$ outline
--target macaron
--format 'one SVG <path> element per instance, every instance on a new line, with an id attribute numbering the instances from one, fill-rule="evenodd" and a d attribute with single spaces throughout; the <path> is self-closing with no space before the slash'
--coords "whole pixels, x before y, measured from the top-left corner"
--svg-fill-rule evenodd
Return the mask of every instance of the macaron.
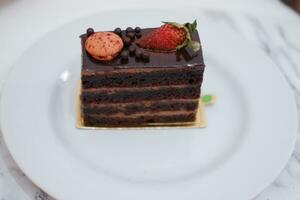
<path id="1" fill-rule="evenodd" d="M 88 53 L 94 58 L 101 61 L 109 61 L 114 59 L 122 50 L 124 46 L 123 42 L 120 36 L 112 32 L 96 32 L 87 38 L 87 39 L 85 43 L 85 48 Z"/>

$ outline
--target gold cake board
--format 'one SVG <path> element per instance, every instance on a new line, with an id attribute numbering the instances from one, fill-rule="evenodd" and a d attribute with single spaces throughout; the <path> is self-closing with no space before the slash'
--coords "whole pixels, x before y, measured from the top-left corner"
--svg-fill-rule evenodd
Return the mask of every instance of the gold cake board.
<path id="1" fill-rule="evenodd" d="M 81 89 L 80 86 L 78 90 L 77 111 L 77 118 L 76 127 L 80 129 L 93 130 L 97 130 L 118 129 L 147 129 L 147 128 L 151 129 L 156 128 L 154 129 L 167 128 L 202 128 L 206 127 L 207 123 L 206 117 L 205 114 L 205 105 L 209 105 L 214 103 L 216 99 L 215 96 L 211 95 L 205 95 L 200 98 L 199 99 L 199 104 L 196 116 L 196 120 L 192 122 L 186 122 L 164 123 L 151 123 L 143 124 L 136 126 L 124 127 L 120 126 L 116 127 L 105 127 L 107 126 L 99 127 L 95 127 L 85 126 L 84 123 L 81 110 L 81 101 L 80 97 L 81 93 Z"/>

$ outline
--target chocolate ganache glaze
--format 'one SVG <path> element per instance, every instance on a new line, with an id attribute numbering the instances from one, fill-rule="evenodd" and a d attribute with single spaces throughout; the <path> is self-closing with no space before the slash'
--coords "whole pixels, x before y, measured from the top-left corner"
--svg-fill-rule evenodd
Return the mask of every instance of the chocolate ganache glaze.
<path id="1" fill-rule="evenodd" d="M 142 49 L 136 45 L 135 40 L 136 42 L 137 38 L 133 41 L 132 40 L 131 46 L 134 46 L 137 50 L 139 49 L 149 54 L 149 60 L 138 59 L 134 56 L 130 55 L 125 62 L 120 59 L 120 55 L 114 59 L 108 62 L 99 61 L 93 58 L 89 55 L 85 49 L 84 45 L 87 38 L 86 34 L 81 35 L 82 49 L 82 71 L 91 72 L 100 70 L 105 71 L 128 68 L 139 68 L 141 67 L 146 68 L 177 67 L 187 67 L 200 66 L 204 67 L 203 57 L 201 48 L 197 53 L 185 48 L 183 48 L 177 51 L 167 53 L 150 51 L 151 50 Z M 200 41 L 197 30 L 191 34 L 193 41 L 201 42 Z M 141 30 L 142 37 L 146 35 L 155 28 L 147 28 Z M 121 36 L 126 36 L 125 31 L 122 31 Z"/>

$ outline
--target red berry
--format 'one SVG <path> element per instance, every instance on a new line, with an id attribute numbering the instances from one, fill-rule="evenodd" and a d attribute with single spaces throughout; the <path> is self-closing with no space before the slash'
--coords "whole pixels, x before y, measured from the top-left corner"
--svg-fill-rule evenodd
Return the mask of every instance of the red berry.
<path id="1" fill-rule="evenodd" d="M 183 28 L 179 28 L 174 26 L 170 24 L 165 24 L 159 28 L 154 30 L 147 35 L 140 39 L 137 43 L 140 47 L 148 49 L 156 50 L 161 51 L 172 51 L 176 50 L 177 46 L 183 44 L 186 39 L 187 31 Z"/>

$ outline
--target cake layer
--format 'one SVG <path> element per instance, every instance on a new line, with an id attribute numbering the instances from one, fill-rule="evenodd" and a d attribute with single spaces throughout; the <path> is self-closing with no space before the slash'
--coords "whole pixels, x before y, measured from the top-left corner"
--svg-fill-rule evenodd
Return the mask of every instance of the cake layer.
<path id="1" fill-rule="evenodd" d="M 133 87 L 137 86 L 141 87 L 146 86 L 171 85 L 196 84 L 201 84 L 203 77 L 203 72 L 204 68 L 193 66 L 195 67 L 178 68 L 180 69 L 172 68 L 146 68 L 128 69 L 124 69 L 103 73 L 98 73 L 82 72 L 82 88 L 88 88 L 113 87 Z"/>
<path id="2" fill-rule="evenodd" d="M 82 89 L 81 99 L 83 104 L 95 102 L 100 103 L 113 103 L 132 102 L 146 100 L 153 100 L 176 99 L 198 99 L 200 96 L 200 87 L 199 83 L 194 85 L 167 86 L 147 87 L 120 88 L 108 88 L 86 89 Z"/>
<path id="3" fill-rule="evenodd" d="M 117 117 L 119 116 L 113 117 L 108 117 L 96 115 L 84 115 L 83 117 L 85 127 L 86 126 L 104 126 L 106 127 L 111 126 L 115 127 L 120 126 L 137 126 L 149 123 L 164 123 L 185 122 L 191 122 L 196 120 L 196 112 L 169 112 L 165 114 L 161 113 L 160 113 L 149 115 L 150 114 L 144 115 L 138 115 L 131 117 L 132 116 Z"/>
<path id="4" fill-rule="evenodd" d="M 176 111 L 181 110 L 192 111 L 197 109 L 198 107 L 198 99 L 185 99 L 179 100 L 181 99 L 175 100 L 168 100 L 148 101 L 144 101 L 129 103 L 119 103 L 111 104 L 113 103 L 99 104 L 92 103 L 90 104 L 86 104 L 82 106 L 82 110 L 84 114 L 86 114 L 111 115 L 121 114 L 130 115 L 142 112 L 147 112 L 154 113 L 160 111 Z"/>

